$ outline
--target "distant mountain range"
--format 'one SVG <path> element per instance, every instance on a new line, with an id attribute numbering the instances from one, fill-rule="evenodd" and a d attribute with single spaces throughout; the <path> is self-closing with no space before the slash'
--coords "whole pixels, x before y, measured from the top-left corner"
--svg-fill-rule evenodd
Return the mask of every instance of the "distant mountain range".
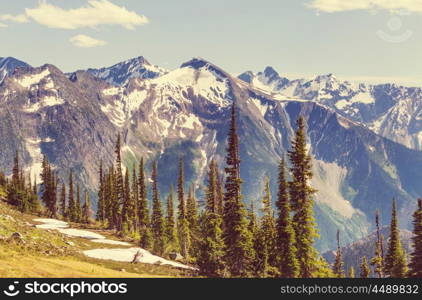
<path id="1" fill-rule="evenodd" d="M 235 100 L 239 109 L 239 125 L 241 160 L 241 175 L 244 180 L 243 189 L 245 201 L 262 198 L 264 176 L 270 175 L 272 194 L 276 195 L 277 163 L 289 148 L 297 117 L 302 114 L 307 120 L 310 151 L 314 159 L 314 187 L 319 190 L 316 196 L 316 214 L 321 236 L 316 245 L 322 252 L 334 248 L 336 230 L 341 229 L 345 244 L 356 240 L 370 233 L 374 209 L 381 208 L 383 224 L 388 222 L 390 214 L 389 208 L 392 197 L 397 197 L 401 224 L 406 228 L 410 228 L 409 214 L 414 210 L 416 198 L 422 195 L 422 155 L 418 142 L 418 121 L 419 89 L 399 87 L 394 85 L 355 85 L 339 81 L 332 75 L 318 76 L 311 80 L 291 80 L 282 77 L 270 66 L 260 73 L 246 72 L 235 78 L 221 68 L 201 58 L 195 58 L 170 71 L 152 65 L 142 56 L 107 68 L 86 70 L 65 74 L 51 64 L 33 68 L 22 62 L 17 68 L 9 67 L 0 87 L 0 140 L 5 141 L 0 149 L 0 168 L 10 171 L 15 150 L 20 150 L 21 158 L 32 177 L 39 176 L 43 153 L 47 156 L 62 178 L 66 178 L 69 168 L 73 169 L 79 182 L 94 195 L 98 185 L 98 168 L 100 160 L 110 165 L 114 158 L 114 144 L 118 131 L 123 135 L 123 162 L 130 168 L 144 156 L 149 162 L 157 159 L 161 194 L 165 197 L 169 187 L 177 178 L 177 159 L 182 154 L 189 165 L 186 171 L 187 181 L 194 183 L 199 197 L 203 194 L 204 177 L 207 165 L 213 156 L 223 168 L 230 107 Z"/>

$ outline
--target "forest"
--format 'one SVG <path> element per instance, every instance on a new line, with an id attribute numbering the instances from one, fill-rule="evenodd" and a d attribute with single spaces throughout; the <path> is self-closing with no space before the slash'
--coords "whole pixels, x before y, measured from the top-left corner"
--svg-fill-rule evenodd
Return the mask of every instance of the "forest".
<path id="1" fill-rule="evenodd" d="M 380 234 L 379 211 L 375 211 L 375 225 L 377 236 L 373 257 L 361 257 L 360 270 L 345 269 L 342 255 L 341 232 L 337 230 L 337 249 L 334 263 L 330 266 L 314 247 L 314 243 L 318 236 L 318 230 L 313 211 L 314 202 L 313 195 L 318 192 L 309 184 L 312 177 L 312 159 L 307 150 L 305 120 L 300 116 L 290 150 L 278 164 L 278 191 L 274 201 L 270 191 L 269 178 L 265 178 L 263 196 L 260 203 L 245 204 L 241 191 L 242 181 L 240 174 L 241 160 L 239 153 L 239 137 L 237 133 L 237 109 L 234 103 L 231 110 L 231 123 L 227 139 L 225 166 L 222 170 L 212 158 L 207 170 L 206 191 L 203 199 L 198 200 L 193 187 L 185 182 L 184 158 L 180 157 L 178 164 L 178 175 L 176 187 L 171 186 L 166 199 L 162 201 L 158 185 L 157 163 L 152 161 L 150 178 L 146 172 L 145 160 L 141 157 L 139 165 L 130 168 L 122 165 L 120 134 L 117 134 L 114 164 L 109 166 L 100 165 L 99 171 L 98 204 L 94 215 L 88 191 L 81 191 L 79 185 L 74 183 L 74 174 L 70 169 L 68 178 L 59 178 L 45 155 L 42 166 L 41 182 L 34 181 L 23 172 L 17 150 L 11 177 L 7 177 L 4 172 L 0 173 L 0 186 L 5 190 L 7 195 L 4 201 L 21 211 L 77 223 L 95 224 L 102 228 L 115 231 L 117 235 L 134 237 L 140 247 L 146 249 L 159 256 L 168 257 L 171 253 L 178 254 L 183 262 L 196 267 L 200 276 L 210 277 L 309 278 L 332 277 L 340 278 L 367 277 L 422 278 L 422 199 L 417 200 L 417 208 L 413 214 L 413 252 L 406 253 L 401 243 L 397 213 L 396 200 L 392 199 L 390 233 L 387 238 Z M 386 250 L 383 246 L 384 237 L 388 242 Z"/>

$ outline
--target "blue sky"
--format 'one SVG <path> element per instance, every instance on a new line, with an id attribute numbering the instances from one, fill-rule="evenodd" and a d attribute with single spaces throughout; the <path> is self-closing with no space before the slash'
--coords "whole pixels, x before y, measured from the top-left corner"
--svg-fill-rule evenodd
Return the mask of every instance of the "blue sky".
<path id="1" fill-rule="evenodd" d="M 353 0 L 253 0 L 215 0 L 211 1 L 197 0 L 46 0 L 3 0 L 0 9 L 0 56 L 14 56 L 35 66 L 50 62 L 65 71 L 85 68 L 106 66 L 135 56 L 144 55 L 151 63 L 172 69 L 193 57 L 204 57 L 232 73 L 238 73 L 248 70 L 258 71 L 269 65 L 288 77 L 308 77 L 318 74 L 334 73 L 337 77 L 357 81 L 383 82 L 390 81 L 411 85 L 422 85 L 422 33 L 422 0 Z"/>

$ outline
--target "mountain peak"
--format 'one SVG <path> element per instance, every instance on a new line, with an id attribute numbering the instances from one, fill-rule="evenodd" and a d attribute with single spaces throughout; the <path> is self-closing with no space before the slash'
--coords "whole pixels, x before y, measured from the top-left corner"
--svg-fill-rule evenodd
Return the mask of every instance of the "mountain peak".
<path id="1" fill-rule="evenodd" d="M 271 66 L 267 66 L 264 70 L 264 72 L 263 72 L 266 77 L 279 77 L 279 73 L 272 67 Z"/>
<path id="2" fill-rule="evenodd" d="M 12 75 L 17 68 L 24 67 L 30 67 L 30 65 L 24 62 L 12 57 L 6 57 L 4 58 L 0 58 L 0 83 L 3 81 L 6 76 L 8 76 Z"/>
<path id="3" fill-rule="evenodd" d="M 104 80 L 111 84 L 116 86 L 123 85 L 127 84 L 131 78 L 152 79 L 160 76 L 167 73 L 167 70 L 161 68 L 153 65 L 147 60 L 142 56 L 138 56 L 113 65 L 109 67 L 105 67 L 98 69 L 89 69 L 86 71 L 97 77 Z"/>
<path id="4" fill-rule="evenodd" d="M 206 69 L 211 71 L 215 73 L 219 76 L 223 78 L 229 78 L 230 76 L 229 74 L 219 67 L 212 63 L 202 58 L 196 57 L 184 63 L 179 67 L 182 68 L 192 68 L 196 70 Z"/>

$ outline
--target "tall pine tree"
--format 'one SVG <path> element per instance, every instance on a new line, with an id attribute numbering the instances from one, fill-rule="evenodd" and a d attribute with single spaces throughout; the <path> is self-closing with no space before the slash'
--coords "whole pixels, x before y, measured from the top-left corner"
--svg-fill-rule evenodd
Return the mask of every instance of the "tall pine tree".
<path id="1" fill-rule="evenodd" d="M 160 198 L 158 186 L 158 177 L 157 164 L 154 160 L 152 167 L 152 185 L 153 209 L 152 213 L 151 226 L 153 237 L 153 252 L 158 255 L 163 255 L 165 245 L 164 236 L 165 231 L 163 215 Z"/>
<path id="2" fill-rule="evenodd" d="M 179 160 L 179 169 L 177 189 L 178 203 L 178 216 L 177 220 L 178 224 L 178 234 L 181 254 L 187 261 L 189 258 L 189 254 L 191 243 L 190 236 L 189 223 L 187 219 L 185 200 L 184 189 L 185 182 L 184 173 L 184 161 L 182 157 Z"/>
<path id="3" fill-rule="evenodd" d="M 312 166 L 311 157 L 308 153 L 306 144 L 305 123 L 304 119 L 301 115 L 297 121 L 297 128 L 295 136 L 292 142 L 292 150 L 287 153 L 291 162 L 291 172 L 292 178 L 289 184 L 289 192 L 292 209 L 294 213 L 293 220 L 293 226 L 295 233 L 297 253 L 297 257 L 299 261 L 299 276 L 303 278 L 308 278 L 313 277 L 318 265 L 318 254 L 313 245 L 315 240 L 318 236 L 315 220 L 313 214 L 313 200 L 312 196 L 316 191 L 311 187 L 309 183 L 312 178 Z"/>
<path id="4" fill-rule="evenodd" d="M 201 274 L 208 277 L 222 277 L 224 274 L 224 264 L 223 260 L 224 256 L 224 242 L 222 236 L 222 219 L 218 209 L 218 192 L 217 179 L 218 175 L 215 160 L 213 159 L 209 165 L 208 176 L 208 182 L 206 192 L 206 204 L 201 231 L 202 238 L 199 247 L 199 256 L 197 261 L 199 268 Z"/>
<path id="5" fill-rule="evenodd" d="M 409 276 L 415 278 L 422 278 L 422 199 L 418 199 L 417 209 L 413 215 L 413 235 L 412 239 L 413 243 L 413 251 L 411 254 L 411 260 L 409 265 L 410 269 L 409 272 Z"/>
<path id="6" fill-rule="evenodd" d="M 375 254 L 373 258 L 371 260 L 371 265 L 374 266 L 374 271 L 378 278 L 382 278 L 384 274 L 383 270 L 384 268 L 383 247 L 383 243 L 380 228 L 380 221 L 379 210 L 376 210 L 375 218 L 376 228 L 376 234 L 377 238 L 375 243 Z"/>
<path id="7" fill-rule="evenodd" d="M 231 276 L 236 277 L 243 277 L 251 275 L 251 263 L 254 257 L 253 244 L 252 235 L 248 229 L 248 223 L 246 218 L 246 214 L 242 200 L 241 189 L 240 167 L 239 146 L 239 138 L 237 132 L 236 105 L 233 103 L 231 111 L 231 123 L 228 138 L 228 144 L 225 169 L 226 177 L 224 200 L 224 211 L 223 215 L 224 227 L 224 231 L 223 236 L 225 244 L 225 261 Z"/>
<path id="8" fill-rule="evenodd" d="M 142 157 L 141 159 L 139 167 L 138 183 L 139 191 L 138 190 L 139 196 L 139 202 L 137 206 L 138 208 L 138 223 L 140 238 L 140 247 L 147 249 L 151 248 L 152 244 L 152 238 L 150 228 L 149 208 L 148 207 L 147 192 L 146 181 L 144 167 L 144 160 Z"/>
<path id="9" fill-rule="evenodd" d="M 342 253 L 340 243 L 340 232 L 341 231 L 337 230 L 337 249 L 335 259 L 335 261 L 333 265 L 333 272 L 335 277 L 338 278 L 343 278 L 345 277 L 344 266 L 342 255 Z"/>
<path id="10" fill-rule="evenodd" d="M 407 266 L 405 250 L 403 248 L 400 239 L 400 232 L 398 224 L 397 215 L 396 201 L 397 200 L 393 199 L 392 206 L 392 212 L 390 228 L 390 237 L 388 243 L 388 248 L 387 253 L 385 259 L 385 272 L 387 276 L 394 278 L 404 278 L 408 272 Z"/>
<path id="11" fill-rule="evenodd" d="M 278 260 L 280 276 L 284 278 L 296 278 L 299 274 L 299 268 L 295 238 L 295 233 L 292 224 L 290 204 L 288 192 L 288 185 L 286 175 L 286 170 L 285 161 L 283 157 L 279 165 L 278 184 L 278 197 L 276 205 L 278 209 L 277 228 L 277 251 L 279 256 Z"/>

